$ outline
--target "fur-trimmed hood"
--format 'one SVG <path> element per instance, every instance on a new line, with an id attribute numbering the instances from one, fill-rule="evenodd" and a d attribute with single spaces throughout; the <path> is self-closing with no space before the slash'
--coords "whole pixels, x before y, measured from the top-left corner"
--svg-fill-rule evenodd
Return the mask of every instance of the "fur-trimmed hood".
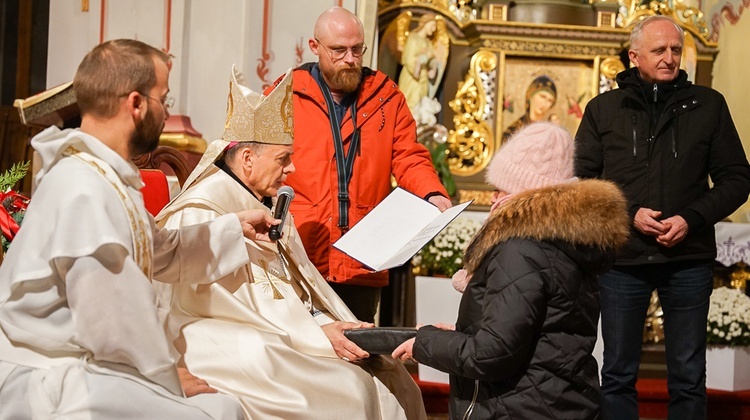
<path id="1" fill-rule="evenodd" d="M 598 180 L 586 180 L 568 184 L 563 184 L 550 187 L 525 191 L 514 196 L 494 211 L 468 246 L 465 257 L 466 267 L 469 273 L 474 273 L 484 258 L 497 244 L 513 238 L 524 238 L 549 242 L 564 243 L 577 247 L 591 248 L 607 252 L 614 251 L 627 241 L 629 233 L 629 218 L 626 208 L 626 199 L 617 186 L 610 182 Z"/>

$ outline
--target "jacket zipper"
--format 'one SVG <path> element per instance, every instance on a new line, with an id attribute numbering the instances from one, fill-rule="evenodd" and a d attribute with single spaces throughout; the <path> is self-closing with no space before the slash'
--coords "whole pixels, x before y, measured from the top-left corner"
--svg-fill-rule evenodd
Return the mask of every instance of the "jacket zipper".
<path id="1" fill-rule="evenodd" d="M 647 140 L 647 154 L 646 167 L 649 167 L 653 149 L 654 145 L 655 136 L 654 117 L 652 116 L 650 120 L 649 127 L 650 136 Z M 653 88 L 653 101 L 655 105 L 658 100 L 658 84 L 654 83 Z M 656 119 L 656 126 L 657 126 L 662 115 L 658 115 Z"/>
<path id="2" fill-rule="evenodd" d="M 467 409 L 462 418 L 462 420 L 468 420 L 470 417 L 473 411 L 473 409 L 475 405 L 478 394 L 479 388 L 479 380 L 475 380 L 474 390 L 472 399 Z"/>
<path id="3" fill-rule="evenodd" d="M 635 160 L 637 156 L 637 150 L 636 145 L 637 145 L 636 124 L 636 116 L 632 114 L 631 118 L 632 126 L 632 131 L 633 151 L 633 159 Z"/>
<path id="4" fill-rule="evenodd" d="M 637 151 L 636 144 L 637 146 L 636 129 L 636 115 L 631 115 L 632 129 L 633 151 L 633 159 L 635 160 L 637 156 Z M 675 121 L 672 127 L 671 139 L 672 153 L 675 159 L 677 158 L 676 141 L 676 123 Z M 650 156 L 652 144 L 651 143 L 655 140 L 655 136 L 653 133 L 653 123 L 650 123 L 650 131 L 652 134 L 646 139 L 647 145 L 647 156 Z M 658 84 L 654 83 L 652 91 L 653 93 L 653 102 L 656 103 L 658 99 Z M 650 166 L 648 157 L 646 160 L 646 167 Z M 675 90 L 677 87 L 675 84 Z M 658 119 L 657 124 L 658 126 Z"/>
<path id="5" fill-rule="evenodd" d="M 672 125 L 672 133 L 671 140 L 672 152 L 675 159 L 677 158 L 676 143 L 676 127 L 677 121 L 675 116 L 675 120 Z M 655 104 L 657 100 L 658 85 L 655 83 L 653 87 L 653 100 Z M 654 137 L 653 133 L 650 139 L 651 141 Z M 677 85 L 675 85 L 675 90 L 677 89 Z M 666 112 L 666 106 L 664 112 Z"/>

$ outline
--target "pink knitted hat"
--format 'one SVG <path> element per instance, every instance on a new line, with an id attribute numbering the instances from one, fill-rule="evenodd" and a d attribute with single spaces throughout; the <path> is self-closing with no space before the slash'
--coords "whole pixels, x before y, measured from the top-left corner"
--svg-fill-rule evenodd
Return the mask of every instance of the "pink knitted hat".
<path id="1" fill-rule="evenodd" d="M 500 190 L 510 194 L 516 194 L 526 190 L 542 188 L 554 185 L 573 182 L 577 180 L 573 175 L 574 143 L 566 130 L 553 124 L 545 122 L 533 123 L 519 131 L 500 148 L 491 161 L 486 172 L 486 181 Z"/>

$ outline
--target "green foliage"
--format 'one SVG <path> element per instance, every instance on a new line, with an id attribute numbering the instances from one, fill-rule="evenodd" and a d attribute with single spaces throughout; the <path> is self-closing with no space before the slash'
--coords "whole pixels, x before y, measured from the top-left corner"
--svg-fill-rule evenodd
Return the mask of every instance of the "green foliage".
<path id="1" fill-rule="evenodd" d="M 446 143 L 448 136 L 448 130 L 443 126 L 439 124 L 421 125 L 417 127 L 417 136 L 418 142 L 424 145 L 429 151 L 432 162 L 441 182 L 445 188 L 451 198 L 456 192 L 456 185 L 448 163 L 448 159 L 449 151 Z"/>
<path id="2" fill-rule="evenodd" d="M 0 191 L 4 192 L 16 185 L 16 183 L 23 179 L 27 172 L 30 165 L 30 161 L 25 162 L 20 162 L 16 163 L 7 171 L 0 176 Z"/>
<path id="3" fill-rule="evenodd" d="M 446 143 L 436 143 L 430 151 L 433 164 L 449 196 L 453 196 L 456 192 L 456 185 L 449 167 L 447 160 L 448 151 Z"/>
<path id="4" fill-rule="evenodd" d="M 25 197 L 12 190 L 12 189 L 26 174 L 29 168 L 30 162 L 15 163 L 11 168 L 4 173 L 0 175 L 0 212 L 3 212 L 2 227 L 2 233 L 0 233 L 0 241 L 3 253 L 7 252 L 15 232 L 22 223 L 29 200 Z M 7 217 L 13 218 L 11 222 Z"/>

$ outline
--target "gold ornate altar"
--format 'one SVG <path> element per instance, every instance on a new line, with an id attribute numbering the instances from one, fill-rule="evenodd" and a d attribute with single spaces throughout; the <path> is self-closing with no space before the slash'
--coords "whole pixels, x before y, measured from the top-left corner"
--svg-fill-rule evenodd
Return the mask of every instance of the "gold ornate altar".
<path id="1" fill-rule="evenodd" d="M 474 198 L 474 210 L 487 210 L 491 191 L 484 181 L 484 170 L 494 153 L 515 126 L 534 119 L 532 99 L 542 89 L 549 94 L 543 118 L 563 125 L 573 136 L 587 102 L 597 94 L 615 88 L 615 75 L 627 65 L 628 30 L 643 17 L 655 14 L 672 16 L 685 30 L 686 36 L 683 63 L 696 84 L 710 85 L 711 70 L 717 46 L 707 40 L 708 32 L 701 13 L 678 0 L 644 1 L 607 1 L 591 0 L 587 3 L 563 0 L 379 0 L 379 35 L 378 67 L 396 81 L 403 67 L 400 63 L 404 44 L 411 31 L 419 30 L 421 17 L 429 13 L 439 17 L 434 39 L 448 39 L 450 52 L 441 76 L 443 80 L 433 97 L 442 105 L 436 121 L 448 128 L 446 157 L 458 190 L 455 199 L 460 202 Z"/>

